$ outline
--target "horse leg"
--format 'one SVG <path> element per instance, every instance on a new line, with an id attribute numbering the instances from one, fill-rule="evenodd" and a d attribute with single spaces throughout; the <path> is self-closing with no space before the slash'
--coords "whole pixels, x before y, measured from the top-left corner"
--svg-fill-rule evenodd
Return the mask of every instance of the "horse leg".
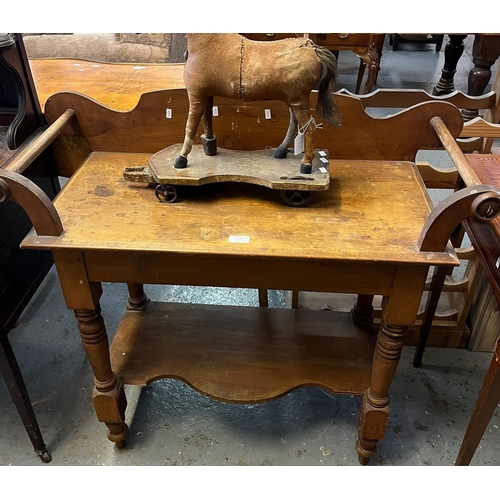
<path id="1" fill-rule="evenodd" d="M 288 151 L 288 147 L 292 140 L 296 129 L 297 123 L 291 108 L 289 108 L 290 114 L 290 120 L 288 129 L 285 137 L 283 141 L 279 147 L 275 150 L 274 157 L 281 159 L 286 158 Z"/>
<path id="2" fill-rule="evenodd" d="M 185 136 L 183 145 L 180 154 L 176 159 L 174 163 L 174 167 L 179 169 L 187 167 L 187 155 L 191 152 L 198 127 L 204 111 L 206 98 L 198 99 L 190 96 L 190 104 L 187 122 L 186 123 Z"/>
<path id="3" fill-rule="evenodd" d="M 212 156 L 217 154 L 216 138 L 213 134 L 212 122 L 213 112 L 213 95 L 207 98 L 204 111 L 202 118 L 202 121 L 205 133 L 201 137 L 201 138 L 205 154 L 209 156 Z"/>
<path id="4" fill-rule="evenodd" d="M 314 133 L 316 126 L 314 120 L 311 120 L 312 117 L 308 105 L 302 108 L 296 107 L 292 108 L 294 116 L 298 123 L 299 131 L 305 128 L 304 137 L 304 155 L 301 161 L 300 173 L 305 174 L 310 174 L 312 170 L 312 164 L 314 157 Z"/>

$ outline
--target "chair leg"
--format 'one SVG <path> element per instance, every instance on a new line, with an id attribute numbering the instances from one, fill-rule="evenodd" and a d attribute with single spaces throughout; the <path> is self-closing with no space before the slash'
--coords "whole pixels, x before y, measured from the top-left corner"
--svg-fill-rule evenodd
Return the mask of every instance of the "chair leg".
<path id="1" fill-rule="evenodd" d="M 420 367 L 434 317 L 446 277 L 450 272 L 450 266 L 440 266 L 435 269 L 430 289 L 427 299 L 424 316 L 420 330 L 419 338 L 413 361 L 413 365 L 416 367 Z"/>
<path id="2" fill-rule="evenodd" d="M 9 341 L 6 336 L 1 342 L 0 357 L 0 372 L 5 381 L 12 398 L 31 441 L 35 451 L 44 463 L 49 463 L 52 459 L 48 452 L 42 436 L 20 369 Z"/>
<path id="3" fill-rule="evenodd" d="M 268 302 L 268 290 L 266 289 L 258 289 L 259 299 L 259 306 L 262 307 L 269 307 Z"/>
<path id="4" fill-rule="evenodd" d="M 486 375 L 474 409 L 455 463 L 456 466 L 465 466 L 469 464 L 495 411 L 500 400 L 500 341 L 499 341 Z"/>
<path id="5" fill-rule="evenodd" d="M 373 325 L 373 303 L 374 295 L 358 295 L 357 300 L 354 306 L 351 310 L 352 317 L 355 324 L 364 325 Z"/>

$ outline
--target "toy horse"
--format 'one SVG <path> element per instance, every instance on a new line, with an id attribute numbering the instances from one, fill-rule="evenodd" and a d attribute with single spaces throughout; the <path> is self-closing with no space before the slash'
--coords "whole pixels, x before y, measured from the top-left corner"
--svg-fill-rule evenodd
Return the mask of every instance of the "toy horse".
<path id="1" fill-rule="evenodd" d="M 202 119 L 205 134 L 201 138 L 206 155 L 217 154 L 216 140 L 212 130 L 212 117 L 213 97 L 218 96 L 239 99 L 243 101 L 276 100 L 285 102 L 290 107 L 290 124 L 285 138 L 273 155 L 277 158 L 285 158 L 297 124 L 300 132 L 304 134 L 304 152 L 300 169 L 301 173 L 310 173 L 314 156 L 314 132 L 316 125 L 310 113 L 309 100 L 312 89 L 319 83 L 317 111 L 328 123 L 335 126 L 340 124 L 340 113 L 333 100 L 337 75 L 337 60 L 330 51 L 315 44 L 307 38 L 291 38 L 275 41 L 257 42 L 236 34 L 187 34 L 187 59 L 184 71 L 184 78 L 189 100 L 189 110 L 183 146 L 174 163 L 175 168 L 187 168 L 187 158 L 191 150 L 199 124 Z"/>

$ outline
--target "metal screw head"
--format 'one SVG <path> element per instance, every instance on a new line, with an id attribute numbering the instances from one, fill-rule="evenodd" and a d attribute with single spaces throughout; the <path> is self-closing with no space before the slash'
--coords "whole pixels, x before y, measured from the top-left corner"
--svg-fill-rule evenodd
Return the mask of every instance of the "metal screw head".
<path id="1" fill-rule="evenodd" d="M 482 220 L 490 220 L 496 218 L 500 213 L 500 198 L 489 193 L 485 193 L 479 196 L 473 201 L 472 206 L 473 211 L 476 217 Z"/>

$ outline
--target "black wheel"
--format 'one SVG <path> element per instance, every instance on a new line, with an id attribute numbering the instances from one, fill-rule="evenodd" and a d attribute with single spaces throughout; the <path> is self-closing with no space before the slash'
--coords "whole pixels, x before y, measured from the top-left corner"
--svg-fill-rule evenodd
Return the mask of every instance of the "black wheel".
<path id="1" fill-rule="evenodd" d="M 155 189 L 155 194 L 158 200 L 162 203 L 172 203 L 176 201 L 177 197 L 177 191 L 175 187 L 171 185 L 163 184 L 159 184 Z"/>
<path id="2" fill-rule="evenodd" d="M 280 196 L 283 202 L 287 205 L 293 207 L 304 207 L 308 205 L 312 199 L 313 193 L 309 191 L 280 190 Z"/>

